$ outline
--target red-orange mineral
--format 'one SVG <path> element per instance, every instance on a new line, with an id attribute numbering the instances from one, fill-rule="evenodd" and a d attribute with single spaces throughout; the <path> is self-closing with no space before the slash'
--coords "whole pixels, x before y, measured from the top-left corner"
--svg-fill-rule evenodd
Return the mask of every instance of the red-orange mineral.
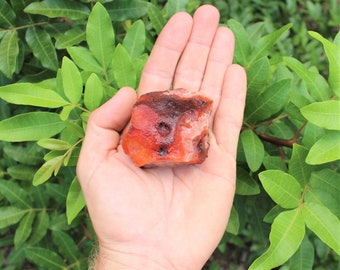
<path id="1" fill-rule="evenodd" d="M 170 167 L 179 165 L 194 164 L 198 164 L 203 162 L 207 156 L 209 145 L 208 141 L 209 131 L 209 118 L 212 108 L 212 100 L 199 93 L 193 93 L 183 89 L 177 89 L 175 90 L 152 92 L 140 96 L 133 108 L 132 115 L 129 123 L 122 136 L 122 145 L 126 154 L 130 156 L 135 165 L 139 167 L 148 167 L 161 166 Z"/>

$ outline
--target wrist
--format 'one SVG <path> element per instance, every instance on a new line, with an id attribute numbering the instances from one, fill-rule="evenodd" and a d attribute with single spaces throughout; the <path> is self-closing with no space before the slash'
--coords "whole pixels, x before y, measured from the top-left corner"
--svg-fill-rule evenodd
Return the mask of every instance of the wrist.
<path id="1" fill-rule="evenodd" d="M 99 247 L 98 253 L 95 257 L 93 265 L 90 269 L 97 270 L 109 270 L 113 269 L 118 270 L 132 270 L 136 269 L 161 270 L 168 270 L 175 269 L 170 265 L 162 261 L 158 260 L 155 258 L 145 255 L 138 254 L 130 252 L 125 252 L 110 250 L 103 247 Z"/>

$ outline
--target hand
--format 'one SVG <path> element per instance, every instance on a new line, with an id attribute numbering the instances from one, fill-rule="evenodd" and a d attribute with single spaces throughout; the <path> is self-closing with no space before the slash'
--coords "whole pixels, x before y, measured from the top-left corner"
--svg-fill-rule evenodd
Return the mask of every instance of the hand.
<path id="1" fill-rule="evenodd" d="M 242 124 L 246 87 L 246 78 L 244 70 L 240 66 L 232 64 L 234 41 L 233 33 L 225 27 L 218 27 L 219 13 L 214 7 L 206 5 L 197 9 L 193 17 L 183 12 L 175 14 L 169 21 L 161 33 L 144 68 L 137 95 L 152 91 L 174 88 L 184 88 L 194 91 L 201 91 L 214 100 L 214 108 L 211 118 L 212 128 L 208 157 L 202 164 L 171 168 L 144 169 L 136 167 L 124 153 L 120 144 L 120 133 L 126 125 L 137 97 L 135 91 L 130 88 L 123 88 L 110 100 L 92 113 L 89 119 L 86 133 L 77 168 L 77 173 L 87 204 L 88 209 L 99 243 L 99 251 L 95 269 L 201 269 L 218 244 L 225 230 L 232 205 L 235 190 L 236 164 L 235 160 L 239 133 Z"/>

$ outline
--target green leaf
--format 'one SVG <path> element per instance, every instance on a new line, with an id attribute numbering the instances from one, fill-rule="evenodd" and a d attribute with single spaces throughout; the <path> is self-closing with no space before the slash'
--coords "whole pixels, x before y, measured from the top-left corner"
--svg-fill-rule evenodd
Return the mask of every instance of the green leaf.
<path id="1" fill-rule="evenodd" d="M 65 128 L 65 124 L 60 118 L 58 114 L 49 112 L 30 112 L 22 114 L 0 121 L 0 140 L 8 141 L 12 142 L 29 141 L 33 141 L 48 137 L 54 136 L 60 132 Z"/>
<path id="2" fill-rule="evenodd" d="M 32 207 L 32 203 L 28 195 L 27 191 L 26 191 L 17 184 L 14 182 L 7 180 L 1 180 L 0 178 L 0 193 L 14 206 L 16 206 L 23 209 L 31 208 Z"/>
<path id="3" fill-rule="evenodd" d="M 112 21 L 122 21 L 135 19 L 139 18 L 143 16 L 147 13 L 147 7 L 148 3 L 146 1 L 134 0 L 121 0 L 119 1 L 115 1 L 105 4 L 105 6 L 109 14 Z"/>
<path id="4" fill-rule="evenodd" d="M 270 197 L 279 205 L 284 208 L 295 208 L 300 204 L 301 200 L 302 192 L 301 187 L 298 181 L 292 176 L 282 171 L 276 170 L 268 170 L 260 173 L 259 176 L 261 182 L 264 188 Z"/>
<path id="5" fill-rule="evenodd" d="M 300 245 L 304 237 L 305 233 L 305 226 L 303 217 L 299 208 L 291 210 L 282 212 L 275 219 L 272 225 L 272 228 L 269 237 L 270 245 L 266 252 L 254 261 L 249 268 L 249 270 L 260 269 L 258 270 L 267 269 L 272 269 L 283 264 L 296 252 Z"/>
<path id="6" fill-rule="evenodd" d="M 84 104 L 87 109 L 91 111 L 92 111 L 99 107 L 102 103 L 103 95 L 104 95 L 104 91 L 102 83 L 98 76 L 94 73 L 92 73 L 89 77 L 87 81 L 85 86 L 84 99 Z"/>
<path id="7" fill-rule="evenodd" d="M 35 212 L 33 211 L 29 211 L 21 220 L 15 232 L 14 238 L 14 242 L 15 248 L 17 248 L 27 240 L 31 233 L 32 229 L 32 224 L 35 216 Z"/>
<path id="8" fill-rule="evenodd" d="M 83 47 L 69 47 L 68 46 L 67 51 L 70 55 L 72 59 L 76 64 L 79 67 L 84 70 L 97 73 L 102 73 L 102 67 L 93 55 L 89 50 Z"/>
<path id="9" fill-rule="evenodd" d="M 266 85 L 269 78 L 269 74 L 270 68 L 269 60 L 267 57 L 263 57 L 256 60 L 251 66 L 250 65 L 246 71 L 247 73 L 247 77 L 248 95 L 255 96 L 261 92 L 261 91 Z"/>
<path id="10" fill-rule="evenodd" d="M 308 149 L 300 145 L 294 143 L 293 148 L 293 152 L 291 158 L 289 162 L 289 174 L 291 175 L 300 183 L 301 187 L 305 187 L 307 184 L 311 175 L 311 173 L 313 169 L 313 167 L 307 164 L 306 164 L 305 160 L 307 156 L 308 152 Z"/>
<path id="11" fill-rule="evenodd" d="M 238 234 L 240 224 L 239 217 L 239 216 L 235 207 L 233 206 L 231 210 L 230 216 L 229 219 L 226 230 L 229 233 L 236 235 Z"/>
<path id="12" fill-rule="evenodd" d="M 45 0 L 41 2 L 34 2 L 27 6 L 24 10 L 27 13 L 34 14 L 38 14 L 46 16 L 50 18 L 64 17 L 75 20 L 78 20 L 87 18 L 89 14 L 89 9 L 84 5 L 80 3 L 66 0 L 59 0 L 57 1 L 53 0 Z"/>
<path id="13" fill-rule="evenodd" d="M 45 182 L 51 177 L 54 172 L 55 175 L 60 168 L 62 164 L 64 157 L 62 154 L 61 156 L 57 156 L 46 161 L 37 171 L 34 176 L 33 181 L 33 185 L 36 186 L 41 184 Z"/>
<path id="14" fill-rule="evenodd" d="M 97 2 L 89 16 L 86 28 L 86 32 L 87 42 L 90 50 L 102 66 L 104 70 L 107 69 L 111 62 L 113 52 L 114 48 L 114 42 L 115 36 L 111 20 L 108 13 L 102 4 Z"/>
<path id="15" fill-rule="evenodd" d="M 73 104 L 77 104 L 81 98 L 83 89 L 83 85 L 81 75 L 78 69 L 74 63 L 68 58 L 64 57 L 62 61 L 62 64 L 61 71 L 63 87 L 65 95 Z"/>
<path id="16" fill-rule="evenodd" d="M 78 247 L 70 236 L 64 232 L 56 230 L 55 229 L 52 233 L 53 241 L 57 246 L 59 251 L 65 258 L 71 262 L 76 262 L 78 259 L 80 255 L 79 249 Z"/>
<path id="17" fill-rule="evenodd" d="M 29 240 L 28 238 L 28 242 L 30 245 L 34 245 L 40 241 L 46 235 L 49 225 L 50 221 L 49 216 L 46 210 L 47 209 L 42 209 L 36 216 L 35 220 L 33 224 L 32 230 Z"/>
<path id="18" fill-rule="evenodd" d="M 124 47 L 127 51 L 132 59 L 136 58 L 142 55 L 145 49 L 145 42 L 146 38 L 145 33 L 145 26 L 143 21 L 141 20 L 137 20 L 139 21 L 134 22 L 130 29 L 128 30 L 126 35 L 123 41 L 123 45 Z"/>
<path id="19" fill-rule="evenodd" d="M 306 158 L 306 163 L 313 165 L 321 164 L 333 161 L 338 160 L 340 159 L 340 131 L 329 131 L 314 144 L 311 148 Z"/>
<path id="20" fill-rule="evenodd" d="M 323 44 L 329 63 L 329 76 L 328 80 L 331 87 L 334 93 L 339 97 L 340 97 L 340 75 L 339 77 L 340 71 L 340 46 L 336 45 L 336 44 L 331 42 L 323 37 L 318 33 L 313 31 L 309 31 L 308 33 L 314 38 L 321 42 Z"/>
<path id="21" fill-rule="evenodd" d="M 291 28 L 293 24 L 291 23 L 288 24 L 273 32 L 264 36 L 258 40 L 256 42 L 254 48 L 252 52 L 252 56 L 249 65 L 250 65 L 255 61 L 260 58 L 268 54 L 268 53 L 272 48 L 274 44 L 278 41 L 281 36 Z"/>
<path id="22" fill-rule="evenodd" d="M 35 172 L 36 168 L 35 167 L 22 164 L 17 164 L 19 165 L 13 165 L 7 168 L 7 173 L 14 179 L 27 181 L 31 181 Z"/>
<path id="23" fill-rule="evenodd" d="M 340 130 L 340 100 L 329 100 L 331 101 L 318 102 L 310 104 L 301 108 L 301 113 L 307 120 L 316 125 L 323 128 L 333 130 Z"/>
<path id="24" fill-rule="evenodd" d="M 5 206 L 0 208 L 0 229 L 5 228 L 17 223 L 27 212 L 27 210 L 20 209 L 13 206 Z"/>
<path id="25" fill-rule="evenodd" d="M 329 86 L 326 80 L 318 73 L 313 71 L 309 71 L 303 64 L 296 59 L 292 57 L 283 57 L 284 63 L 291 69 L 306 83 L 307 89 L 310 95 L 314 100 L 319 101 L 324 101 L 329 99 L 330 95 L 330 91 Z"/>
<path id="26" fill-rule="evenodd" d="M 228 27 L 233 31 L 235 38 L 235 48 L 234 57 L 236 62 L 244 66 L 248 66 L 249 57 L 251 53 L 251 44 L 248 33 L 246 31 L 241 23 L 233 19 L 229 19 L 231 20 L 228 20 Z"/>
<path id="27" fill-rule="evenodd" d="M 59 269 L 61 270 L 67 268 L 67 266 L 63 260 L 59 255 L 52 251 L 48 249 L 39 247 L 26 247 L 25 250 L 26 255 L 29 261 L 30 261 L 43 268 L 54 270 L 55 269 Z"/>
<path id="28" fill-rule="evenodd" d="M 312 244 L 308 239 L 309 238 L 305 237 L 302 242 L 301 245 L 298 250 L 291 259 L 289 263 L 289 270 L 311 270 L 313 269 L 314 259 L 314 248 Z"/>
<path id="29" fill-rule="evenodd" d="M 53 150 L 67 150 L 72 146 L 67 142 L 59 139 L 49 138 L 43 138 L 45 139 L 41 139 L 37 142 L 39 146 L 40 146 L 46 149 Z"/>
<path id="30" fill-rule="evenodd" d="M 169 18 L 176 13 L 182 11 L 186 11 L 187 6 L 188 4 L 188 0 L 168 0 L 164 8 L 166 16 L 167 17 Z"/>
<path id="31" fill-rule="evenodd" d="M 86 40 L 86 32 L 79 28 L 72 28 L 64 33 L 64 34 L 58 37 L 56 41 L 55 46 L 58 49 L 64 49 L 74 45 L 80 44 L 82 42 Z"/>
<path id="32" fill-rule="evenodd" d="M 161 11 L 158 6 L 155 5 L 151 3 L 150 2 L 147 9 L 148 15 L 148 16 L 152 24 L 152 25 L 158 35 L 161 32 L 166 22 Z"/>
<path id="33" fill-rule="evenodd" d="M 250 130 L 244 130 L 241 134 L 240 138 L 242 143 L 245 154 L 246 160 L 249 167 L 253 172 L 258 170 L 261 165 L 264 158 L 264 153 L 265 153 L 263 144 L 262 142 L 254 132 Z"/>
<path id="34" fill-rule="evenodd" d="M 77 177 L 75 177 L 72 182 L 69 190 L 68 193 L 66 201 L 66 212 L 68 223 L 69 225 L 74 220 L 79 213 L 84 207 L 85 205 L 85 201 Z"/>
<path id="35" fill-rule="evenodd" d="M 23 164 L 30 165 L 37 165 L 41 164 L 41 160 L 43 159 L 43 149 L 42 149 L 34 142 L 27 142 L 23 145 L 24 144 L 7 144 L 3 149 L 5 154 L 13 160 Z"/>
<path id="36" fill-rule="evenodd" d="M 59 94 L 52 90 L 46 89 L 39 86 L 35 84 L 29 83 L 14 83 L 16 84 L 11 84 L 0 87 L 0 98 L 1 98 L 12 104 L 36 106 L 50 108 L 55 108 L 63 106 L 69 103 L 63 99 Z"/>
<path id="37" fill-rule="evenodd" d="M 27 42 L 35 57 L 40 60 L 42 66 L 53 71 L 57 71 L 58 67 L 58 61 L 56 51 L 49 35 L 45 30 L 36 27 L 32 27 L 27 29 L 25 38 Z"/>
<path id="38" fill-rule="evenodd" d="M 281 110 L 287 102 L 288 97 L 290 90 L 290 79 L 284 79 L 274 83 L 266 89 L 266 91 L 262 93 L 255 98 L 247 100 L 247 103 L 245 111 L 245 120 L 248 122 L 257 122 L 268 119 L 271 116 L 275 114 Z"/>
<path id="39" fill-rule="evenodd" d="M 13 11 L 11 7 L 7 2 L 7 1 L 2 0 L 1 2 L 0 0 L 0 25 L 5 26 L 9 26 L 14 27 L 13 23 L 14 23 L 16 16 L 15 12 Z M 1 49 L 0 51 L 1 53 Z"/>
<path id="40" fill-rule="evenodd" d="M 117 84 L 119 88 L 126 86 L 131 86 L 129 87 L 135 88 L 136 86 L 136 73 L 135 73 L 131 58 L 130 56 L 124 47 L 120 44 L 119 43 L 115 49 L 112 61 L 112 71 Z"/>
<path id="41" fill-rule="evenodd" d="M 13 73 L 16 71 L 19 53 L 19 41 L 18 32 L 16 31 L 7 31 L 4 36 L 0 42 L 0 70 L 6 77 L 11 78 L 12 78 Z"/>
<path id="42" fill-rule="evenodd" d="M 331 248 L 340 256 L 340 233 L 339 235 L 340 227 L 340 221 L 329 209 L 322 205 L 310 202 L 307 202 L 303 204 L 302 210 L 305 221 L 307 226 L 311 230 L 325 243 Z"/>
<path id="43" fill-rule="evenodd" d="M 236 194 L 241 195 L 255 195 L 260 193 L 260 189 L 257 183 L 256 182 L 248 172 L 240 167 L 237 167 L 237 175 L 236 190 Z"/>

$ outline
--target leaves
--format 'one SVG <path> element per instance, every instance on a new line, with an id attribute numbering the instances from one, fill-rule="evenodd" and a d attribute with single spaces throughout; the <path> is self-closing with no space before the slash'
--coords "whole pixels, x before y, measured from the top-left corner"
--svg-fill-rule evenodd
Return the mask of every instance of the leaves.
<path id="1" fill-rule="evenodd" d="M 304 204 L 302 210 L 306 224 L 316 235 L 330 247 L 340 256 L 340 236 L 339 232 L 340 228 L 340 222 L 338 218 L 324 206 L 311 202 Z"/>
<path id="2" fill-rule="evenodd" d="M 55 108 L 63 106 L 69 103 L 53 90 L 43 88 L 35 84 L 29 83 L 17 83 L 15 84 L 11 84 L 4 86 L 0 87 L 0 97 L 8 102 L 13 104 L 24 105 L 29 105 L 50 108 Z"/>
<path id="3" fill-rule="evenodd" d="M 4 73 L 8 78 L 12 78 L 13 73 L 16 71 L 18 63 L 19 49 L 19 43 L 18 32 L 16 31 L 7 31 L 9 32 L 5 33 L 0 43 L 0 59 L 3 59 L 3 61 L 0 61 L 0 71 Z"/>
<path id="4" fill-rule="evenodd" d="M 98 1 L 89 16 L 86 28 L 86 36 L 88 45 L 91 51 L 101 65 L 105 70 L 110 65 L 114 48 L 114 38 L 115 38 L 111 20 L 107 11 Z"/>
<path id="5" fill-rule="evenodd" d="M 106 4 L 105 6 L 110 16 L 112 21 L 123 21 L 131 19 L 136 19 L 146 14 L 147 10 L 147 5 L 149 4 L 145 1 L 137 0 L 121 0 L 119 1 L 114 1 Z"/>
<path id="6" fill-rule="evenodd" d="M 264 156 L 264 147 L 262 142 L 254 132 L 250 130 L 246 130 L 241 133 L 241 134 L 240 138 L 243 146 L 247 163 L 251 171 L 257 171 L 262 163 Z"/>
<path id="7" fill-rule="evenodd" d="M 146 38 L 145 33 L 145 26 L 142 20 L 137 20 L 131 27 L 128 31 L 122 43 L 124 47 L 129 54 L 132 59 L 136 58 L 142 55 L 144 51 L 145 47 L 145 42 Z"/>
<path id="8" fill-rule="evenodd" d="M 49 269 L 63 269 L 67 266 L 66 265 L 63 260 L 59 255 L 52 251 L 51 250 L 39 247 L 27 247 L 29 248 L 25 248 L 25 252 L 28 259 L 36 264 L 41 267 Z"/>
<path id="9" fill-rule="evenodd" d="M 312 146 L 306 158 L 306 163 L 314 165 L 319 164 L 321 164 L 333 161 L 340 159 L 340 131 L 330 131 L 325 135 Z"/>
<path id="10" fill-rule="evenodd" d="M 19 208 L 12 206 L 5 206 L 0 208 L 0 229 L 5 228 L 16 223 L 26 214 L 27 210 L 23 210 Z"/>
<path id="11" fill-rule="evenodd" d="M 86 83 L 84 97 L 84 103 L 87 109 L 91 111 L 95 110 L 98 107 L 102 104 L 103 94 L 104 96 L 104 91 L 102 83 L 98 77 L 95 73 L 92 73 L 89 77 Z"/>
<path id="12" fill-rule="evenodd" d="M 305 232 L 305 226 L 303 217 L 301 213 L 300 209 L 293 209 L 295 210 L 285 211 L 279 214 L 275 219 L 272 225 L 270 236 L 269 234 L 270 245 L 267 251 L 253 262 L 249 268 L 249 270 L 260 269 L 272 269 L 282 264 L 288 260 L 296 251 L 300 245 L 303 239 Z"/>
<path id="13" fill-rule="evenodd" d="M 75 64 L 69 59 L 66 57 L 64 57 L 62 63 L 61 72 L 62 78 L 62 82 L 65 95 L 73 104 L 77 104 L 81 98 L 83 87 L 82 79 L 80 73 L 77 68 Z"/>
<path id="14" fill-rule="evenodd" d="M 64 122 L 60 119 L 58 114 L 53 113 L 49 112 L 31 112 L 22 114 L 0 121 L 0 140 L 8 141 L 13 142 L 28 141 L 32 141 L 37 140 L 55 135 L 62 131 L 65 127 Z"/>
<path id="15" fill-rule="evenodd" d="M 318 102 L 310 104 L 301 108 L 301 112 L 306 119 L 316 125 L 323 128 L 333 130 L 340 130 L 340 100 L 329 100 L 331 101 Z"/>
<path id="16" fill-rule="evenodd" d="M 56 51 L 52 43 L 50 35 L 44 30 L 39 28 L 30 28 L 27 29 L 25 38 L 27 42 L 35 57 L 40 60 L 42 66 L 51 70 L 56 71 L 58 68 L 58 63 Z"/>
<path id="17" fill-rule="evenodd" d="M 292 176 L 284 172 L 277 170 L 268 170 L 260 173 L 259 177 L 264 188 L 270 197 L 279 205 L 284 208 L 295 208 L 300 204 L 302 192 L 301 187 L 297 180 Z"/>
<path id="18" fill-rule="evenodd" d="M 336 44 L 331 42 L 323 37 L 318 33 L 314 31 L 309 31 L 308 33 L 314 38 L 321 42 L 323 44 L 329 63 L 329 80 L 330 86 L 331 86 L 334 93 L 339 97 L 340 97 L 340 80 L 339 76 L 340 72 L 340 46 L 336 45 Z"/>
<path id="19" fill-rule="evenodd" d="M 77 178 L 75 177 L 73 180 L 67 195 L 66 206 L 67 207 L 66 212 L 68 223 L 69 224 L 73 221 L 80 211 L 84 208 L 85 204 L 85 201 Z"/>
<path id="20" fill-rule="evenodd" d="M 24 11 L 31 14 L 38 14 L 46 16 L 52 18 L 62 17 L 66 17 L 71 19 L 76 20 L 87 18 L 89 14 L 89 10 L 87 7 L 80 3 L 64 0 L 60 0 L 56 1 L 52 0 L 45 0 L 41 2 L 34 2 L 27 6 Z"/>

